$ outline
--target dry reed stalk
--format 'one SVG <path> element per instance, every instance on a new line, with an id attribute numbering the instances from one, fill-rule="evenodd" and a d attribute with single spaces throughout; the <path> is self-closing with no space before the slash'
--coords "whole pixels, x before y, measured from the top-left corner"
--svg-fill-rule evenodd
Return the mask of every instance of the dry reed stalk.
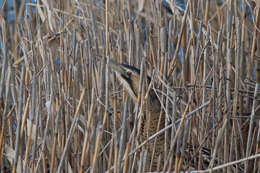
<path id="1" fill-rule="evenodd" d="M 25 109 L 24 113 L 22 117 L 23 117 L 21 127 L 20 136 L 22 136 L 24 131 L 25 123 L 27 120 L 29 108 L 29 104 L 31 99 L 30 95 L 27 99 L 25 107 Z"/>
<path id="2" fill-rule="evenodd" d="M 121 161 L 123 158 L 123 153 L 125 149 L 126 145 L 126 127 L 127 111 L 128 104 L 129 100 L 128 102 L 128 96 L 126 99 L 123 115 L 122 126 L 121 130 L 121 134 L 119 143 L 119 147 L 118 160 L 117 172 L 122 172 L 121 165 Z"/>
<path id="3" fill-rule="evenodd" d="M 232 41 L 233 35 L 233 24 L 232 26 L 233 20 L 233 10 L 231 1 L 228 2 L 227 22 L 227 38 L 228 38 L 226 43 L 227 51 L 227 55 L 226 53 L 227 59 L 226 65 L 227 67 L 227 72 L 226 76 L 228 80 L 226 82 L 226 107 L 223 109 L 226 109 L 226 111 L 229 111 L 229 105 L 231 105 L 231 93 L 232 81 L 231 83 L 232 77 L 232 62 L 233 54 L 232 56 L 233 46 L 233 39 Z M 229 158 L 229 151 L 230 141 L 229 139 L 231 135 L 230 132 L 230 127 L 228 124 L 225 129 L 224 136 L 224 149 L 223 158 L 225 163 L 228 162 Z M 224 115 L 226 120 L 230 118 L 227 113 Z M 224 168 L 223 171 L 230 171 L 230 169 L 228 168 Z"/>
<path id="4" fill-rule="evenodd" d="M 60 162 L 58 167 L 57 172 L 60 172 L 62 168 L 64 159 L 67 151 L 68 150 L 68 146 L 70 141 L 71 136 L 74 130 L 78 120 L 79 115 L 78 115 L 80 107 L 81 107 L 83 100 L 83 99 L 85 95 L 85 90 L 84 88 L 81 94 L 80 99 L 74 114 L 73 122 L 72 122 L 70 130 L 68 134 L 68 138 L 67 138 L 63 153 L 62 154 Z"/>
<path id="5" fill-rule="evenodd" d="M 126 148 L 124 156 L 125 159 L 123 165 L 123 173 L 126 173 L 127 169 L 128 161 L 129 160 L 128 155 L 130 150 L 130 146 L 131 144 L 129 141 L 126 146 Z"/>
<path id="6" fill-rule="evenodd" d="M 176 65 L 177 57 L 179 50 L 182 38 L 182 36 L 184 32 L 184 28 L 186 24 L 186 20 L 188 12 L 189 7 L 190 8 L 189 2 L 188 0 L 187 5 L 182 21 L 182 23 L 179 36 L 178 39 L 177 46 L 176 44 L 175 52 L 173 57 L 173 61 L 170 63 L 170 67 L 171 67 L 169 71 L 171 73 L 174 68 Z"/>
<path id="7" fill-rule="evenodd" d="M 55 160 L 55 156 L 57 147 L 58 133 L 58 126 L 59 128 L 58 123 L 61 115 L 60 108 L 61 110 L 59 103 L 59 99 L 57 96 L 55 100 L 57 102 L 55 102 L 56 104 L 55 105 L 57 113 L 55 120 L 55 125 L 54 132 L 53 143 L 51 158 L 50 171 L 51 173 L 54 172 Z"/>
<path id="8" fill-rule="evenodd" d="M 21 78 L 19 91 L 20 90 L 19 94 L 19 98 L 18 103 L 19 103 L 17 109 L 16 109 L 18 114 L 17 121 L 17 129 L 15 141 L 15 155 L 14 166 L 12 170 L 13 173 L 15 173 L 17 171 L 17 167 L 19 156 L 20 148 L 21 146 L 19 145 L 21 141 L 19 140 L 21 140 L 20 135 L 21 124 L 22 116 L 22 102 L 23 104 L 22 100 L 24 92 L 24 77 L 25 69 L 23 66 L 21 73 Z"/>
<path id="9" fill-rule="evenodd" d="M 165 161 L 164 170 L 168 171 L 171 166 L 176 163 L 175 170 L 180 172 L 186 164 L 184 159 L 187 143 L 192 145 L 191 157 L 196 169 L 203 168 L 202 164 L 202 146 L 212 151 L 209 157 L 211 161 L 208 172 L 239 170 L 241 164 L 250 164 L 247 170 L 258 171 L 259 156 L 257 155 L 258 143 L 252 147 L 252 141 L 259 141 L 259 130 L 256 124 L 251 125 L 251 129 L 246 127 L 249 120 L 243 113 L 258 107 L 258 100 L 253 97 L 255 84 L 252 75 L 254 60 L 259 55 L 254 55 L 256 44 L 256 31 L 251 33 L 250 23 L 259 24 L 258 20 L 250 22 L 246 12 L 247 4 L 253 9 L 257 9 L 243 0 L 241 5 L 236 1 L 226 1 L 220 5 L 215 2 L 202 0 L 198 1 L 191 0 L 187 2 L 184 16 L 177 13 L 175 4 L 170 1 L 170 8 L 176 11 L 169 15 L 159 1 L 143 1 L 138 9 L 135 2 L 115 1 L 101 1 L 99 5 L 93 1 L 60 1 L 56 3 L 44 1 L 20 7 L 15 1 L 15 21 L 13 29 L 6 20 L 1 20 L 0 93 L 0 114 L 5 115 L 0 120 L 1 125 L 0 150 L 1 169 L 16 169 L 11 163 L 17 161 L 17 172 L 23 165 L 25 171 L 32 172 L 56 171 L 75 172 L 110 172 L 142 172 L 145 164 L 149 166 L 148 153 L 140 151 L 146 143 L 154 142 L 156 146 L 158 136 L 172 132 L 171 139 L 166 139 L 164 149 L 169 156 L 159 158 Z M 122 88 L 108 70 L 108 63 L 97 61 L 96 57 L 104 55 L 120 63 L 129 64 L 141 69 L 142 80 L 148 74 L 153 79 L 148 87 L 143 80 L 139 83 L 138 100 L 137 104 L 129 100 L 126 106 L 127 97 L 125 92 L 121 92 Z M 145 108 L 147 96 L 150 90 L 155 90 L 161 101 L 162 109 L 166 114 L 165 128 L 152 135 L 148 133 L 147 138 L 141 145 L 137 144 L 140 128 L 138 124 Z M 82 85 L 87 89 L 78 114 L 77 126 L 73 127 L 73 115 L 77 108 Z M 31 10 L 36 7 L 30 19 L 22 21 L 22 11 Z M 181 64 L 178 58 L 181 47 L 183 56 Z M 10 157 L 11 150 L 19 158 Z M 250 142 L 246 149 L 245 135 Z M 19 140 L 13 138 L 19 130 Z M 22 67 L 26 70 L 22 81 Z M 245 155 L 254 161 L 246 161 Z M 44 106 L 51 100 L 50 107 Z M 171 155 L 179 155 L 176 160 Z M 22 91 L 17 85 L 23 85 Z M 167 140 L 172 144 L 167 147 Z M 172 150 L 175 145 L 179 150 Z M 104 125 L 98 130 L 99 124 Z M 247 99 L 247 104 L 241 101 Z M 250 139 L 244 134 L 250 134 Z M 147 67 L 143 65 L 145 59 Z M 25 115 L 19 120 L 20 115 Z M 25 165 L 20 164 L 21 160 Z"/>
<path id="10" fill-rule="evenodd" d="M 4 79 L 6 70 L 8 63 L 8 55 L 7 57 L 8 49 L 7 49 L 8 47 L 6 43 L 7 41 L 6 33 L 7 35 L 6 26 L 5 20 L 1 20 L 1 31 L 2 29 L 1 38 L 1 43 L 3 58 L 1 73 L 0 84 L 0 97 L 2 100 L 2 95 L 4 94 L 2 94 L 4 87 L 3 89 L 4 83 Z"/>
<path id="11" fill-rule="evenodd" d="M 98 127 L 98 131 L 96 141 L 96 145 L 93 157 L 91 163 L 92 161 L 92 166 L 90 172 L 93 173 L 95 171 L 95 167 L 97 160 L 97 156 L 99 148 L 99 145 L 101 141 L 100 142 L 102 133 L 102 128 L 100 127 Z"/>
<path id="12" fill-rule="evenodd" d="M 27 165 L 27 164 L 29 152 L 30 147 L 31 143 L 32 132 L 33 126 L 34 121 L 32 120 L 30 123 L 30 125 L 28 135 L 26 146 L 25 157 L 24 162 L 25 168 Z M 30 100 L 30 95 L 27 99 L 26 107 L 25 108 L 25 113 L 27 113 L 22 116 L 25 117 L 26 117 L 26 118 L 22 123 L 21 129 L 21 133 L 20 136 L 24 135 L 23 134 L 24 123 L 27 118 L 28 109 Z M 26 170 L 26 168 L 24 169 Z"/>
<path id="13" fill-rule="evenodd" d="M 6 127 L 7 121 L 11 111 L 8 113 L 7 111 L 9 104 L 7 101 L 8 99 L 10 83 L 11 70 L 9 66 L 7 70 L 7 74 L 5 86 L 6 84 L 7 88 L 5 92 L 5 96 L 4 100 L 6 100 L 5 104 L 4 104 L 2 121 L 1 125 L 2 124 L 0 136 L 0 164 L 3 165 L 4 165 L 3 162 L 3 158 L 4 160 L 3 155 L 5 150 L 4 143 L 4 139 L 5 141 L 4 136 Z M 0 169 L 4 169 L 3 166 L 0 166 Z"/>
<path id="14" fill-rule="evenodd" d="M 231 141 L 235 143 L 233 145 L 231 142 L 231 149 L 229 150 L 234 151 L 235 151 L 235 158 L 231 156 L 230 160 L 237 159 L 238 159 L 239 151 L 237 147 L 238 147 L 237 141 L 239 141 L 238 126 L 237 116 L 239 112 L 238 111 L 238 107 L 241 100 L 239 102 L 239 92 L 240 84 L 239 80 L 241 72 L 240 73 L 241 66 L 240 68 L 241 52 L 241 24 L 238 18 L 236 20 L 236 30 L 237 38 L 236 45 L 236 49 L 235 68 L 235 78 L 233 102 L 233 110 L 232 114 L 234 119 L 233 121 L 232 136 L 234 140 Z M 235 147 L 236 148 L 232 148 L 234 145 Z"/>
<path id="15" fill-rule="evenodd" d="M 255 64 L 256 83 L 254 94 L 254 96 L 252 108 L 251 112 L 249 128 L 248 133 L 248 135 L 246 149 L 246 157 L 248 157 L 252 150 L 251 145 L 254 140 L 252 140 L 253 136 L 252 137 L 254 123 L 255 119 L 255 115 L 256 113 L 255 111 L 257 102 L 256 100 L 258 95 L 258 91 L 260 80 L 259 67 L 259 63 L 257 60 Z M 260 55 L 260 48 L 259 50 L 260 44 L 260 36 L 259 32 L 255 29 L 254 38 L 255 36 L 257 47 L 258 47 L 256 53 L 258 55 Z M 255 26 L 259 28 L 260 25 L 259 24 L 260 18 L 259 20 L 260 12 L 260 8 L 258 7 L 257 19 L 256 23 L 257 25 Z M 249 168 L 248 161 L 246 161 L 245 164 L 245 172 L 247 172 Z"/>
<path id="16" fill-rule="evenodd" d="M 260 154 L 254 154 L 256 155 L 249 156 L 249 157 L 234 161 L 226 163 L 227 164 L 220 165 L 210 169 L 197 171 L 199 173 L 206 173 L 212 171 L 214 171 L 228 167 L 229 167 L 236 164 L 248 161 L 248 160 L 255 159 L 260 157 Z"/>
<path id="17" fill-rule="evenodd" d="M 80 173 L 83 173 L 85 161 L 86 161 L 86 156 L 87 146 L 89 142 L 89 136 L 91 128 L 93 121 L 94 105 L 94 90 L 92 90 L 92 103 L 90 107 L 90 111 L 88 117 L 87 125 L 85 134 L 83 147 L 82 152 L 81 160 Z"/>

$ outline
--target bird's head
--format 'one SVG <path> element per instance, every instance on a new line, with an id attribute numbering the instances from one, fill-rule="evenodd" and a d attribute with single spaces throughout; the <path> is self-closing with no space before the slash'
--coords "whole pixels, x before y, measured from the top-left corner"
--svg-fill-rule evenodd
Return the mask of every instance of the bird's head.
<path id="1" fill-rule="evenodd" d="M 138 98 L 139 82 L 141 77 L 140 74 L 140 70 L 132 66 L 131 66 L 124 64 L 118 64 L 112 61 L 109 62 L 111 62 L 110 65 L 111 69 L 116 73 L 117 80 L 118 79 L 126 90 L 126 91 L 135 102 L 137 102 Z M 149 92 L 147 100 L 148 106 L 148 111 L 151 111 L 156 112 L 160 111 L 160 103 L 156 95 L 152 89 Z M 146 77 L 148 84 L 151 82 L 151 78 L 148 76 Z"/>

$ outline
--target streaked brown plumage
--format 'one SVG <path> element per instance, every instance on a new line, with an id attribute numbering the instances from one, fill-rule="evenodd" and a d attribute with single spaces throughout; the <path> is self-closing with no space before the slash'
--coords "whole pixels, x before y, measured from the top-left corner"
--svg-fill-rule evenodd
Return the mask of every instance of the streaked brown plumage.
<path id="1" fill-rule="evenodd" d="M 162 115 L 160 120 L 161 104 L 153 90 L 150 90 L 148 94 L 147 100 L 147 104 L 143 110 L 143 115 L 141 121 L 140 134 L 139 138 L 139 142 L 145 141 L 146 139 L 165 127 L 165 115 Z M 122 84 L 133 101 L 137 102 L 140 75 L 140 71 L 134 67 L 123 64 L 118 64 L 113 62 L 109 64 L 116 73 L 117 78 Z M 164 163 L 163 164 L 164 154 L 164 150 L 165 134 L 156 137 L 156 144 L 154 148 L 154 141 L 148 142 L 143 149 L 147 150 L 146 165 L 151 165 L 151 170 L 153 171 L 157 170 L 157 167 L 159 160 L 157 159 L 161 158 L 160 164 L 160 168 L 162 168 Z M 154 149 L 154 154 L 153 159 L 152 157 L 153 147 Z M 147 77 L 148 84 L 151 78 Z M 149 167 L 144 168 L 148 171 Z M 152 159 L 152 163 L 151 160 Z"/>
<path id="2" fill-rule="evenodd" d="M 143 115 L 141 120 L 140 135 L 138 140 L 142 143 L 149 137 L 153 135 L 165 127 L 165 123 L 166 119 L 164 111 L 161 114 L 161 104 L 155 92 L 151 89 L 148 94 L 146 105 L 143 109 Z M 110 66 L 116 74 L 117 78 L 122 84 L 133 101 L 137 102 L 138 98 L 139 83 L 140 77 L 140 70 L 132 66 L 127 65 L 123 64 L 117 64 L 111 60 Z M 164 163 L 164 158 L 166 158 L 169 153 L 165 153 L 165 137 L 167 137 L 163 134 L 156 137 L 156 144 L 154 140 L 150 141 L 142 148 L 147 151 L 146 164 L 145 171 L 158 171 L 156 170 L 162 171 L 164 165 L 169 163 Z M 188 145 L 186 148 L 186 152 L 185 156 L 184 161 L 188 163 L 186 166 L 184 162 L 185 169 L 189 168 L 193 161 L 192 155 L 194 147 Z M 202 168 L 206 169 L 209 166 L 210 156 L 211 155 L 209 150 L 203 147 L 202 151 L 204 156 Z M 147 76 L 145 79 L 150 83 L 151 78 Z M 172 165 L 173 165 L 175 156 L 172 157 L 173 161 Z M 171 166 L 171 171 L 175 167 Z M 170 142 L 170 133 L 168 141 Z M 152 156 L 153 151 L 154 152 L 153 159 Z M 160 165 L 158 168 L 158 164 Z M 170 166 L 168 165 L 167 168 Z"/>
<path id="3" fill-rule="evenodd" d="M 161 104 L 154 90 L 150 89 L 148 95 L 145 105 L 143 109 L 143 115 L 141 121 L 139 141 L 141 143 L 148 139 L 148 138 L 164 128 L 165 128 L 165 122 L 166 118 L 165 116 L 165 112 L 161 112 Z M 110 65 L 113 71 L 115 71 L 117 78 L 122 84 L 133 101 L 138 102 L 138 95 L 140 75 L 140 70 L 132 66 L 124 64 L 118 64 L 111 60 Z M 143 149 L 147 151 L 146 163 L 145 167 L 145 171 L 162 171 L 165 164 L 169 163 L 164 163 L 164 159 L 170 154 L 165 152 L 165 134 L 161 134 L 155 138 L 157 140 L 153 140 L 146 143 Z M 170 167 L 168 164 L 167 168 L 172 167 L 169 169 L 173 170 L 174 160 L 174 156 Z M 185 161 L 191 161 L 191 156 L 189 152 Z M 149 76 L 143 79 L 148 81 L 148 85 L 151 80 Z M 170 133 L 169 135 L 168 142 L 170 142 Z M 171 145 L 168 143 L 169 149 Z M 192 150 L 192 147 L 186 147 L 189 148 Z"/>

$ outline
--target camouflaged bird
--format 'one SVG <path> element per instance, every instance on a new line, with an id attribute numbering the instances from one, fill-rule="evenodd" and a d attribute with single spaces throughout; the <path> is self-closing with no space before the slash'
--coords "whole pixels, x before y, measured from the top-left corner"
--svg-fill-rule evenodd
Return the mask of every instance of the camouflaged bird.
<path id="1" fill-rule="evenodd" d="M 165 128 L 165 124 L 166 118 L 165 112 L 161 108 L 161 104 L 154 90 L 150 89 L 148 92 L 148 95 L 146 103 L 142 110 L 143 116 L 141 116 L 140 134 L 138 139 L 141 144 L 150 137 L 159 131 Z M 156 144 L 155 140 L 151 140 L 144 145 L 143 150 L 147 151 L 145 166 L 144 171 L 162 171 L 165 164 L 167 165 L 167 171 L 170 166 L 170 170 L 174 170 L 174 164 L 168 164 L 169 160 L 165 163 L 164 160 L 168 156 L 169 152 L 165 153 L 165 142 L 166 134 L 161 134 L 156 137 Z M 121 83 L 132 100 L 137 103 L 138 99 L 138 95 L 140 75 L 140 70 L 132 66 L 124 64 L 119 64 L 110 59 L 110 66 L 112 70 L 116 73 L 116 77 Z M 192 169 L 197 166 L 194 164 L 194 151 L 195 147 L 188 144 L 185 149 L 184 159 L 182 165 L 182 170 Z M 211 157 L 211 153 L 209 149 L 203 147 L 201 148 L 203 158 L 202 161 L 203 162 L 201 168 L 204 169 L 208 168 Z M 148 84 L 151 82 L 151 78 L 148 76 L 143 80 L 147 80 Z M 171 159 L 174 161 L 176 159 L 176 155 L 174 153 Z M 168 146 L 170 146 L 170 137 L 172 134 L 168 133 L 169 140 Z M 236 169 L 236 166 L 234 166 L 230 169 Z M 238 168 L 239 172 L 241 172 L 242 168 Z"/>
<path id="2" fill-rule="evenodd" d="M 146 103 L 142 110 L 143 115 L 141 118 L 140 134 L 138 139 L 141 144 L 148 139 L 147 138 L 153 135 L 164 128 L 165 128 L 165 119 L 166 121 L 165 112 L 161 113 L 161 104 L 154 90 L 150 89 L 147 98 Z M 132 66 L 124 64 L 119 64 L 111 60 L 110 61 L 110 67 L 116 74 L 117 79 L 119 80 L 132 100 L 136 102 L 138 101 L 138 94 L 140 75 L 140 70 Z M 168 155 L 170 153 L 165 153 L 165 134 L 162 134 L 156 137 L 156 142 L 155 144 L 155 140 L 150 141 L 146 143 L 142 150 L 147 150 L 146 162 L 146 166 L 145 171 L 153 171 L 162 170 L 164 166 L 164 160 Z M 144 79 L 147 80 L 148 84 L 151 82 L 151 78 L 148 76 Z M 169 138 L 170 140 L 170 134 L 168 134 Z M 170 146 L 169 142 L 167 146 Z M 173 168 L 171 165 L 171 171 Z"/>

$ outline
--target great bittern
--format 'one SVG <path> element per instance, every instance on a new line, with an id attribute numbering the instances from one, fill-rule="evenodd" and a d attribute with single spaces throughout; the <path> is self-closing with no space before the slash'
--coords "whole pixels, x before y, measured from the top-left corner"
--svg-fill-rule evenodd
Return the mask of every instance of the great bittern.
<path id="1" fill-rule="evenodd" d="M 140 131 L 139 142 L 143 142 L 150 136 L 154 134 L 165 127 L 165 115 L 160 116 L 161 108 L 161 104 L 155 92 L 150 88 L 145 106 L 143 108 L 143 115 L 141 118 L 141 124 Z M 117 79 L 121 82 L 126 91 L 129 95 L 133 101 L 137 102 L 138 98 L 138 94 L 140 75 L 140 70 L 132 66 L 127 65 L 123 64 L 118 64 L 110 60 L 110 65 L 113 70 L 116 74 Z M 144 149 L 147 150 L 146 165 L 151 165 L 151 170 L 153 171 L 157 170 L 157 166 L 160 165 L 159 167 L 161 170 L 164 164 L 163 162 L 165 154 L 164 152 L 165 134 L 156 137 L 156 143 L 154 146 L 154 141 L 147 142 Z M 151 80 L 149 76 L 143 78 L 146 79 L 149 84 Z M 145 170 L 147 171 L 150 169 L 146 166 Z M 152 157 L 153 151 L 154 153 Z"/>
<path id="2" fill-rule="evenodd" d="M 156 95 L 153 90 L 150 90 L 147 99 L 147 103 L 145 107 L 144 109 L 143 107 L 144 113 L 143 117 L 142 115 L 139 141 L 142 142 L 148 138 L 147 134 L 152 135 L 156 133 L 157 131 L 157 127 L 159 120 L 161 108 L 161 105 Z M 111 65 L 112 69 L 116 72 L 117 79 L 122 83 L 124 88 L 131 98 L 133 100 L 137 103 L 140 75 L 140 70 L 132 66 L 127 65 L 123 64 L 116 64 L 112 63 Z M 152 169 L 155 169 L 158 163 L 159 156 L 164 150 L 164 135 L 160 135 L 157 139 L 154 156 L 152 163 Z M 147 149 L 148 156 L 147 157 L 147 161 L 151 161 L 151 155 L 153 147 L 153 142 L 152 142 L 145 144 L 145 149 Z M 159 129 L 159 130 L 165 127 L 165 119 L 164 117 L 160 120 Z M 148 113 L 150 116 L 150 123 L 148 128 L 148 126 Z M 150 82 L 150 78 L 148 76 L 147 79 L 148 83 Z M 163 160 L 163 156 L 162 159 L 160 160 Z M 145 130 L 148 129 L 148 131 Z"/>
<path id="3" fill-rule="evenodd" d="M 146 103 L 143 109 L 141 120 L 140 135 L 138 139 L 141 143 L 145 141 L 148 137 L 153 135 L 164 128 L 165 128 L 165 123 L 166 119 L 165 112 L 161 112 L 161 104 L 154 90 L 150 89 L 148 95 Z M 122 84 L 126 91 L 129 95 L 133 101 L 138 102 L 138 95 L 140 75 L 140 70 L 132 66 L 127 65 L 123 64 L 118 64 L 111 60 L 110 62 L 110 66 L 115 73 L 117 78 Z M 152 140 L 145 144 L 144 148 L 147 152 L 145 171 L 149 171 L 151 167 L 151 171 L 157 171 L 157 170 L 161 171 L 164 165 L 164 160 L 169 153 L 165 153 L 165 139 L 166 135 L 163 134 L 156 137 L 156 143 Z M 187 168 L 185 169 L 189 168 L 192 163 L 194 158 L 192 158 L 190 154 L 193 153 L 193 148 L 188 144 L 186 151 L 186 155 L 184 159 L 189 165 L 183 165 Z M 210 157 L 210 150 L 206 149 L 207 148 L 202 148 L 203 162 L 203 168 L 207 168 L 209 163 Z M 148 81 L 148 84 L 152 81 L 148 75 L 143 79 Z M 173 160 L 175 156 L 173 154 L 172 158 Z M 168 141 L 170 141 L 170 133 Z M 170 166 L 172 171 L 174 168 Z M 150 167 L 147 166 L 150 165 Z"/>

